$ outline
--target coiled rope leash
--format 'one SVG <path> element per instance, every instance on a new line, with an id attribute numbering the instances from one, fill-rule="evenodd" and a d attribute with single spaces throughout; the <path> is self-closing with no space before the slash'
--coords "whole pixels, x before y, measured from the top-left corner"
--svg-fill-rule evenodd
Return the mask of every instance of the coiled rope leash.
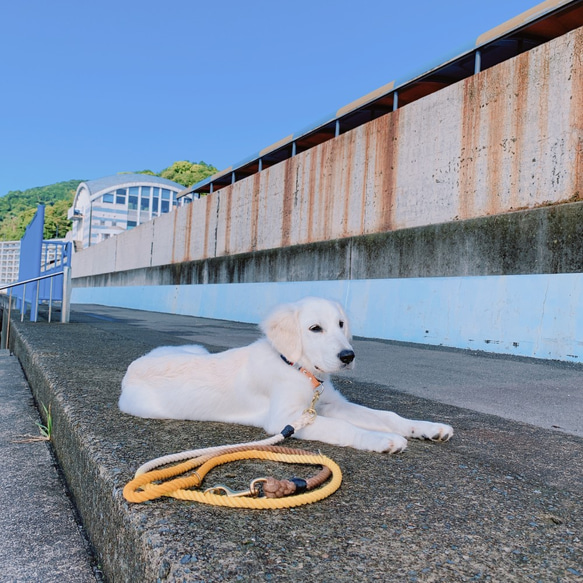
<path id="1" fill-rule="evenodd" d="M 202 456 L 165 469 L 151 471 L 137 476 L 124 487 L 123 494 L 128 502 L 142 502 L 165 496 L 220 506 L 239 508 L 268 509 L 288 508 L 319 501 L 334 493 L 341 485 L 342 475 L 339 466 L 332 460 L 325 456 L 305 451 L 273 446 L 258 448 L 254 446 L 226 449 L 218 455 Z M 240 492 L 234 492 L 225 486 L 218 485 L 203 491 L 189 489 L 199 486 L 207 473 L 216 466 L 243 459 L 260 459 L 299 464 L 322 465 L 323 469 L 315 476 L 307 480 L 296 478 L 289 480 L 277 480 L 273 478 L 259 478 L 252 481 L 248 490 Z M 153 483 L 158 481 L 176 476 L 197 468 L 190 476 L 171 479 L 162 483 Z M 327 480 L 331 475 L 332 479 L 322 487 L 318 488 L 321 483 Z"/>
<path id="2" fill-rule="evenodd" d="M 297 369 L 310 378 L 315 393 L 310 405 L 293 425 L 286 426 L 280 433 L 260 441 L 187 451 L 158 458 L 143 465 L 137 470 L 134 478 L 123 488 L 123 496 L 129 502 L 139 503 L 165 496 L 215 505 L 239 508 L 270 509 L 288 508 L 316 502 L 329 496 L 340 487 L 342 479 L 341 469 L 334 461 L 323 455 L 299 449 L 286 448 L 274 445 L 291 436 L 296 431 L 312 423 L 316 417 L 315 406 L 323 390 L 322 382 L 303 368 Z M 322 466 L 322 470 L 316 475 L 306 480 L 299 478 L 280 480 L 270 477 L 253 479 L 247 490 L 236 492 L 223 485 L 214 486 L 203 491 L 191 489 L 200 487 L 204 478 L 214 467 L 242 459 L 260 459 L 293 464 L 316 465 Z M 182 462 L 163 469 L 154 469 L 175 462 Z M 193 472 L 185 477 L 176 477 L 188 472 Z M 281 356 L 286 363 L 294 365 Z"/>

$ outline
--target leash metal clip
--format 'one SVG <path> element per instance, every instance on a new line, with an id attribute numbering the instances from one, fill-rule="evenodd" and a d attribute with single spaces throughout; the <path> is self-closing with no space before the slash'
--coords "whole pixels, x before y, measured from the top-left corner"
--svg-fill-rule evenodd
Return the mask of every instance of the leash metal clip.
<path id="1" fill-rule="evenodd" d="M 303 411 L 304 414 L 308 414 L 314 418 L 318 415 L 315 408 L 316 404 L 320 397 L 324 389 L 323 383 L 314 390 L 314 395 L 312 399 L 311 403 L 309 407 Z"/>
<path id="2" fill-rule="evenodd" d="M 251 481 L 248 489 L 244 490 L 236 491 L 223 484 L 218 484 L 203 491 L 206 495 L 208 493 L 218 495 L 224 495 L 230 497 L 246 497 L 244 496 L 257 497 L 262 495 L 262 491 L 261 484 L 266 482 L 267 478 L 261 477 L 263 478 L 257 478 Z"/>
<path id="3" fill-rule="evenodd" d="M 225 485 L 219 484 L 204 490 L 204 494 L 224 495 L 230 497 L 237 497 L 250 496 L 251 494 L 250 489 L 238 491 L 233 490 Z"/>

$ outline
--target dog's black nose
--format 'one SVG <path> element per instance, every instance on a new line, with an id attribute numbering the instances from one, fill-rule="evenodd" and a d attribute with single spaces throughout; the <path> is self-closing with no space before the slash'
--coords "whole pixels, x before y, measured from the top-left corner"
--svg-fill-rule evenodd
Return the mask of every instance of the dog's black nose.
<path id="1" fill-rule="evenodd" d="M 355 357 L 355 353 L 351 350 L 343 350 L 338 354 L 338 358 L 345 364 L 349 364 L 353 361 Z"/>

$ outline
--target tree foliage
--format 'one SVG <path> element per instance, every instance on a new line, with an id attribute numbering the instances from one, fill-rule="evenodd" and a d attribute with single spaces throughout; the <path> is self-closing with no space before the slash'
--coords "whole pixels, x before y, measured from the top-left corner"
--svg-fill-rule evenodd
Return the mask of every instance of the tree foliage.
<path id="1" fill-rule="evenodd" d="M 44 239 L 63 238 L 71 228 L 71 223 L 67 218 L 68 209 L 72 206 L 75 193 L 78 186 L 83 180 L 70 180 L 51 185 L 29 189 L 24 191 L 12 191 L 0 198 L 0 240 L 17 240 L 21 239 L 39 204 L 45 204 L 45 216 Z M 195 163 L 187 161 L 178 161 L 158 173 L 148 170 L 144 170 L 136 173 L 158 176 L 172 180 L 185 186 L 190 186 L 217 172 L 215 167 L 204 162 Z"/>
<path id="2" fill-rule="evenodd" d="M 209 165 L 202 161 L 195 163 L 187 161 L 177 161 L 167 168 L 161 171 L 159 176 L 173 181 L 183 185 L 189 187 L 214 174 L 218 171 L 214 166 Z"/>
<path id="3" fill-rule="evenodd" d="M 12 191 L 0 198 L 0 240 L 19 240 L 23 235 L 39 204 L 45 204 L 45 238 L 56 238 L 58 229 L 58 237 L 63 237 L 70 228 L 70 223 L 67 219 L 67 210 L 72 205 L 75 192 L 81 180 L 71 180 L 51 185 L 29 189 L 24 191 Z"/>
<path id="4" fill-rule="evenodd" d="M 43 235 L 44 239 L 64 238 L 65 234 L 71 229 L 71 222 L 67 218 L 68 209 L 73 205 L 73 198 L 69 199 L 62 199 L 45 208 L 45 214 L 44 231 Z"/>

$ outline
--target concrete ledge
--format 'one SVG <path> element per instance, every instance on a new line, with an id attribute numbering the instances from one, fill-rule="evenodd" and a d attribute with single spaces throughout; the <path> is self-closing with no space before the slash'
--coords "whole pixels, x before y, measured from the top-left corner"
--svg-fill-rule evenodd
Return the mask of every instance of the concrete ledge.
<path id="1" fill-rule="evenodd" d="M 378 382 L 363 381 L 357 374 L 337 382 L 347 396 L 370 406 L 395 410 L 413 417 L 442 419 L 456 426 L 456 438 L 449 444 L 414 442 L 404 454 L 392 457 L 304 442 L 303 446 L 319 449 L 339 463 L 344 472 L 344 485 L 335 495 L 316 505 L 281 511 L 237 511 L 169 500 L 131 506 L 122 499 L 121 490 L 141 462 L 170 452 L 264 437 L 262 430 L 222 424 L 143 420 L 120 414 L 116 406 L 121 379 L 129 362 L 154 346 L 204 340 L 211 350 L 247 341 L 256 334 L 253 326 L 156 314 L 150 324 L 127 311 L 110 311 L 111 316 L 72 311 L 71 325 L 12 322 L 11 348 L 19 357 L 37 400 L 51 405 L 54 419 L 54 446 L 87 531 L 108 581 L 365 581 L 568 580 L 581 576 L 583 518 L 580 513 L 583 458 L 583 441 L 577 437 L 455 407 L 395 391 L 406 379 L 392 376 Z M 209 482 L 245 483 L 249 478 L 270 473 L 287 475 L 288 470 L 250 463 L 222 469 Z M 482 356 L 465 353 L 448 371 L 454 382 L 467 383 L 467 391 L 480 391 L 480 386 L 463 374 L 463 362 Z M 421 372 L 425 363 L 437 363 L 442 352 L 416 348 L 415 358 Z M 384 366 L 395 358 L 394 347 L 387 343 L 379 354 Z M 488 359 L 489 371 L 509 366 L 505 359 Z"/>

